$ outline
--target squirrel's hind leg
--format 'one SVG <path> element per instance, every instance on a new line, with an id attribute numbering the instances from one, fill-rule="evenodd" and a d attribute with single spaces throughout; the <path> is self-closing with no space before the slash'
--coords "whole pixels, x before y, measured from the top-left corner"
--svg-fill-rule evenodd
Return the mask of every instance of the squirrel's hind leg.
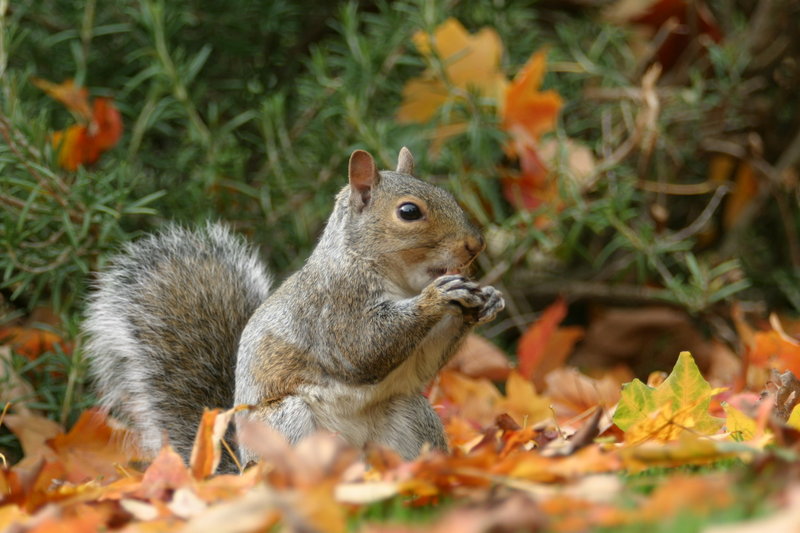
<path id="1" fill-rule="evenodd" d="M 249 414 L 242 416 L 262 421 L 275 430 L 283 434 L 290 443 L 294 444 L 311 434 L 318 428 L 311 410 L 304 400 L 296 396 L 287 396 L 277 404 L 261 409 L 257 409 Z M 259 457 L 240 442 L 239 447 L 240 464 L 245 465 L 252 461 L 256 461 Z"/>
<path id="2" fill-rule="evenodd" d="M 426 443 L 435 449 L 448 452 L 448 446 L 442 422 L 426 398 L 420 394 L 414 395 L 394 397 L 385 407 L 385 411 L 380 423 L 375 427 L 371 440 L 378 444 L 390 447 L 408 461 L 417 457 Z"/>

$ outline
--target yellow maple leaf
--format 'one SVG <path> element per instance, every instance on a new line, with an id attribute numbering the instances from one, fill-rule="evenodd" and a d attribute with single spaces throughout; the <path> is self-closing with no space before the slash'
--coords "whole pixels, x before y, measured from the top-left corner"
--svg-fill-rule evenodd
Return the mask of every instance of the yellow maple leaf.
<path id="1" fill-rule="evenodd" d="M 402 93 L 403 101 L 397 113 L 398 120 L 402 122 L 426 122 L 433 118 L 439 109 L 448 102 L 464 98 L 469 90 L 500 104 L 508 82 L 500 67 L 500 62 L 503 52 L 502 42 L 495 30 L 486 27 L 471 36 L 457 19 L 449 18 L 436 28 L 432 35 L 419 30 L 412 38 L 420 53 L 430 61 L 441 60 L 442 69 L 427 68 L 421 77 L 411 79 L 405 85 Z M 452 121 L 447 128 L 437 132 L 437 137 L 441 138 L 462 132 L 466 127 L 466 122 Z"/>
<path id="2" fill-rule="evenodd" d="M 636 444 L 648 440 L 666 441 L 673 440 L 685 429 L 701 435 L 709 435 L 717 432 L 722 425 L 720 420 L 710 415 L 708 411 L 711 398 L 725 389 L 712 389 L 700 373 L 690 353 L 682 351 L 671 373 L 657 388 L 650 387 L 637 380 L 625 386 L 622 392 L 620 402 L 614 415 L 614 423 L 625 432 L 625 443 Z"/>
<path id="3" fill-rule="evenodd" d="M 722 406 L 727 416 L 725 424 L 726 429 L 733 439 L 738 440 L 744 440 L 748 441 L 754 438 L 758 430 L 756 421 L 738 409 L 727 403 L 723 403 Z"/>
<path id="4" fill-rule="evenodd" d="M 500 402 L 500 407 L 505 410 L 522 426 L 529 426 L 553 416 L 549 398 L 541 396 L 537 393 L 533 384 L 517 372 L 513 372 L 509 375 L 506 385 L 506 398 Z"/>

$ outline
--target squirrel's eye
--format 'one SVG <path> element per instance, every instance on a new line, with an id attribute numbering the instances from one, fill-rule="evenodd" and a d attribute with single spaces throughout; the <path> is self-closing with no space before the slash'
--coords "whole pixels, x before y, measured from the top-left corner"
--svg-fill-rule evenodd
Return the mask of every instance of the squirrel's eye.
<path id="1" fill-rule="evenodd" d="M 420 219 L 422 216 L 422 212 L 420 208 L 416 204 L 409 202 L 401 204 L 398 208 L 398 214 L 401 219 L 411 221 Z"/>

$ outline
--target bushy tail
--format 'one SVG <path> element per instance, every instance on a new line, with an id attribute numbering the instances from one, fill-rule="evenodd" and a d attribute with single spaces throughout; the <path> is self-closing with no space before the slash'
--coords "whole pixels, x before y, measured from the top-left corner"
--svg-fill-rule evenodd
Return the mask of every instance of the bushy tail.
<path id="1" fill-rule="evenodd" d="M 241 239 L 219 224 L 210 224 L 195 231 L 173 226 L 161 233 L 127 245 L 123 253 L 113 259 L 111 266 L 97 278 L 96 289 L 90 297 L 84 328 L 88 338 L 85 349 L 104 405 L 126 418 L 141 433 L 141 444 L 147 452 L 156 452 L 162 445 L 165 434 L 178 452 L 188 459 L 203 407 L 232 407 L 236 356 L 240 334 L 255 309 L 266 299 L 271 279 L 255 252 Z"/>

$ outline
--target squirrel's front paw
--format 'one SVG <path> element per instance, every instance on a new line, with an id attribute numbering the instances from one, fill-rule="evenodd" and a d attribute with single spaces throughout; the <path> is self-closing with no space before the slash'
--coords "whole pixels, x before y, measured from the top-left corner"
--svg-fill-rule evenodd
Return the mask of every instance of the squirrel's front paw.
<path id="1" fill-rule="evenodd" d="M 480 287 L 477 283 L 459 275 L 446 275 L 438 278 L 432 283 L 433 287 L 441 298 L 448 303 L 457 305 L 464 309 L 472 309 L 481 308 L 485 302 L 485 297 Z"/>
<path id="2" fill-rule="evenodd" d="M 480 325 L 492 321 L 496 316 L 500 312 L 504 309 L 505 303 L 501 292 L 490 286 L 486 286 L 481 289 L 484 299 L 484 303 L 478 312 L 476 324 Z"/>
<path id="3" fill-rule="evenodd" d="M 431 286 L 443 300 L 461 310 L 466 320 L 471 323 L 482 324 L 492 321 L 500 311 L 504 309 L 505 304 L 501 292 L 490 286 L 480 287 L 477 283 L 459 275 L 446 275 L 436 279 Z"/>

